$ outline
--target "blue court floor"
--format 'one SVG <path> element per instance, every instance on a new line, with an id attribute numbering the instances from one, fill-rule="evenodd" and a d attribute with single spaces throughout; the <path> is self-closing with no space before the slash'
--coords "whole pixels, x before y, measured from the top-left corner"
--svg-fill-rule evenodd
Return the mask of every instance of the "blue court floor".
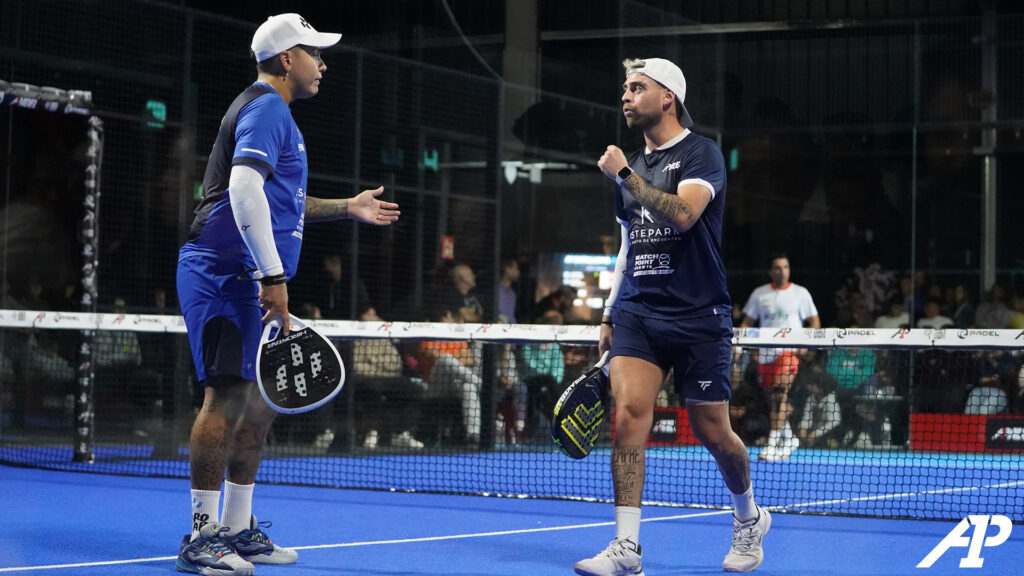
<path id="1" fill-rule="evenodd" d="M 523 576 L 571 575 L 573 562 L 600 551 L 614 535 L 611 504 L 562 501 L 437 495 L 257 485 L 254 510 L 261 519 L 275 522 L 269 533 L 278 543 L 300 549 L 299 564 L 287 566 L 257 565 L 257 575 L 412 575 Z M 175 575 L 174 560 L 180 539 L 189 526 L 189 496 L 187 480 L 139 478 L 0 467 L 0 490 L 5 496 L 0 533 L 0 574 L 137 575 Z M 959 568 L 960 559 L 968 555 L 968 547 L 952 547 L 928 569 L 915 567 L 958 523 L 814 516 L 777 513 L 765 544 L 766 560 L 755 574 L 824 576 L 978 574 L 1006 575 L 1021 573 L 1020 555 L 1024 547 L 1024 526 L 1014 525 L 1008 540 L 999 546 L 980 547 L 983 568 Z M 731 520 L 728 512 L 648 506 L 641 530 L 646 575 L 721 574 L 721 562 L 730 542 Z"/>

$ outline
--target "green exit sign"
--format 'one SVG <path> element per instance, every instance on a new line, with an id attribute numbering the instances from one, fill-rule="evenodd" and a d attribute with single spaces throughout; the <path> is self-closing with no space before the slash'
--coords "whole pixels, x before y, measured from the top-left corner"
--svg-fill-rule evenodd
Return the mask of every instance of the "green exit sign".
<path id="1" fill-rule="evenodd" d="M 146 102 L 143 116 L 146 127 L 150 128 L 163 129 L 167 118 L 167 107 L 165 102 L 154 100 L 150 100 Z"/>

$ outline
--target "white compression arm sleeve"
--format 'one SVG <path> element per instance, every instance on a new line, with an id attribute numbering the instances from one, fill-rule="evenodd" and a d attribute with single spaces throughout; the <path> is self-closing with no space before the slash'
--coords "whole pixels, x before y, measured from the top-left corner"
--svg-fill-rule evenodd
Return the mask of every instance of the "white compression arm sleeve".
<path id="1" fill-rule="evenodd" d="M 621 225 L 621 239 L 620 248 L 616 260 L 612 282 L 608 297 L 605 303 L 604 315 L 609 317 L 617 298 L 625 272 L 627 255 L 630 243 L 629 244 L 628 227 L 625 225 Z"/>
<path id="2" fill-rule="evenodd" d="M 231 170 L 229 182 L 229 193 L 234 219 L 244 241 L 254 259 L 259 270 L 263 276 L 271 276 L 285 273 L 279 256 L 274 238 L 269 204 L 263 189 L 264 179 L 258 171 L 250 167 L 242 165 L 234 165 Z"/>

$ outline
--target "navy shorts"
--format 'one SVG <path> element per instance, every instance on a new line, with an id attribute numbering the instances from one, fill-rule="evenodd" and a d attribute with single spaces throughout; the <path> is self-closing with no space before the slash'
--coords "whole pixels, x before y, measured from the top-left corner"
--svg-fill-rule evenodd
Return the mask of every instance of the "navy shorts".
<path id="1" fill-rule="evenodd" d="M 263 327 L 261 310 L 258 301 L 258 282 L 237 279 L 242 270 L 237 263 L 226 265 L 196 255 L 179 259 L 177 271 L 177 292 L 187 330 L 195 368 L 199 381 L 204 382 L 215 376 L 234 376 L 249 380 L 256 380 L 256 358 Z"/>
<path id="2" fill-rule="evenodd" d="M 643 359 L 656 365 L 666 372 L 674 368 L 675 392 L 688 401 L 709 402 L 729 401 L 731 394 L 731 356 L 733 332 L 730 315 L 713 315 L 683 320 L 666 320 L 647 317 L 643 318 L 619 308 L 613 316 L 614 328 L 610 357 L 625 356 Z"/>

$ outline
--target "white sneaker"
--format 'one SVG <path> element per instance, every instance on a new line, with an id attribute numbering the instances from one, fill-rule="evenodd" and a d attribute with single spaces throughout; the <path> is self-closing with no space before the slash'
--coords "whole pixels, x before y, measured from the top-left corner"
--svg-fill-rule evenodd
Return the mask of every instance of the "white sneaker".
<path id="1" fill-rule="evenodd" d="M 201 528 L 197 539 L 191 541 L 191 534 L 185 535 L 181 542 L 176 565 L 177 571 L 210 576 L 251 576 L 255 573 L 253 564 L 241 556 L 232 546 L 225 534 L 229 529 L 218 523 L 208 523 Z"/>
<path id="2" fill-rule="evenodd" d="M 723 569 L 728 572 L 750 572 L 757 568 L 763 561 L 762 539 L 769 530 L 771 525 L 771 514 L 765 509 L 757 505 L 758 517 L 747 522 L 741 522 L 734 517 L 733 535 L 731 548 L 723 563 Z"/>
<path id="3" fill-rule="evenodd" d="M 789 436 L 781 441 L 779 449 L 777 454 L 779 459 L 786 459 L 790 457 L 794 451 L 798 449 L 800 445 L 799 439 L 795 436 Z"/>
<path id="4" fill-rule="evenodd" d="M 322 433 L 316 436 L 313 443 L 313 447 L 318 450 L 322 450 L 324 451 L 328 449 L 332 443 L 335 437 L 333 430 L 329 429 L 325 429 Z"/>
<path id="5" fill-rule="evenodd" d="M 364 438 L 363 447 L 367 449 L 376 449 L 378 444 L 378 434 L 377 430 L 369 430 Z"/>
<path id="6" fill-rule="evenodd" d="M 853 444 L 853 447 L 859 449 L 873 449 L 874 445 L 871 439 L 869 434 L 866 432 L 861 432 L 858 436 Z"/>
<path id="7" fill-rule="evenodd" d="M 643 576 L 642 566 L 641 549 L 640 545 L 628 539 L 615 539 L 604 550 L 592 558 L 579 561 L 574 565 L 574 571 L 583 576 Z"/>
<path id="8" fill-rule="evenodd" d="M 771 430 L 769 434 L 767 443 L 764 449 L 759 453 L 758 457 L 760 460 L 775 461 L 779 458 L 777 455 L 781 444 L 783 441 L 781 437 L 781 431 Z"/>
<path id="9" fill-rule="evenodd" d="M 256 517 L 252 514 L 250 522 L 250 528 L 242 531 L 235 535 L 226 538 L 227 543 L 245 560 L 251 563 L 280 564 L 291 564 L 296 562 L 298 554 L 294 549 L 280 547 L 270 540 L 262 528 L 268 528 L 273 524 L 269 522 L 258 522 Z"/>
<path id="10" fill-rule="evenodd" d="M 400 447 L 417 449 L 421 449 L 424 447 L 424 443 L 414 438 L 409 431 L 403 431 L 402 433 L 397 435 L 392 438 L 391 445 L 394 447 Z"/>

